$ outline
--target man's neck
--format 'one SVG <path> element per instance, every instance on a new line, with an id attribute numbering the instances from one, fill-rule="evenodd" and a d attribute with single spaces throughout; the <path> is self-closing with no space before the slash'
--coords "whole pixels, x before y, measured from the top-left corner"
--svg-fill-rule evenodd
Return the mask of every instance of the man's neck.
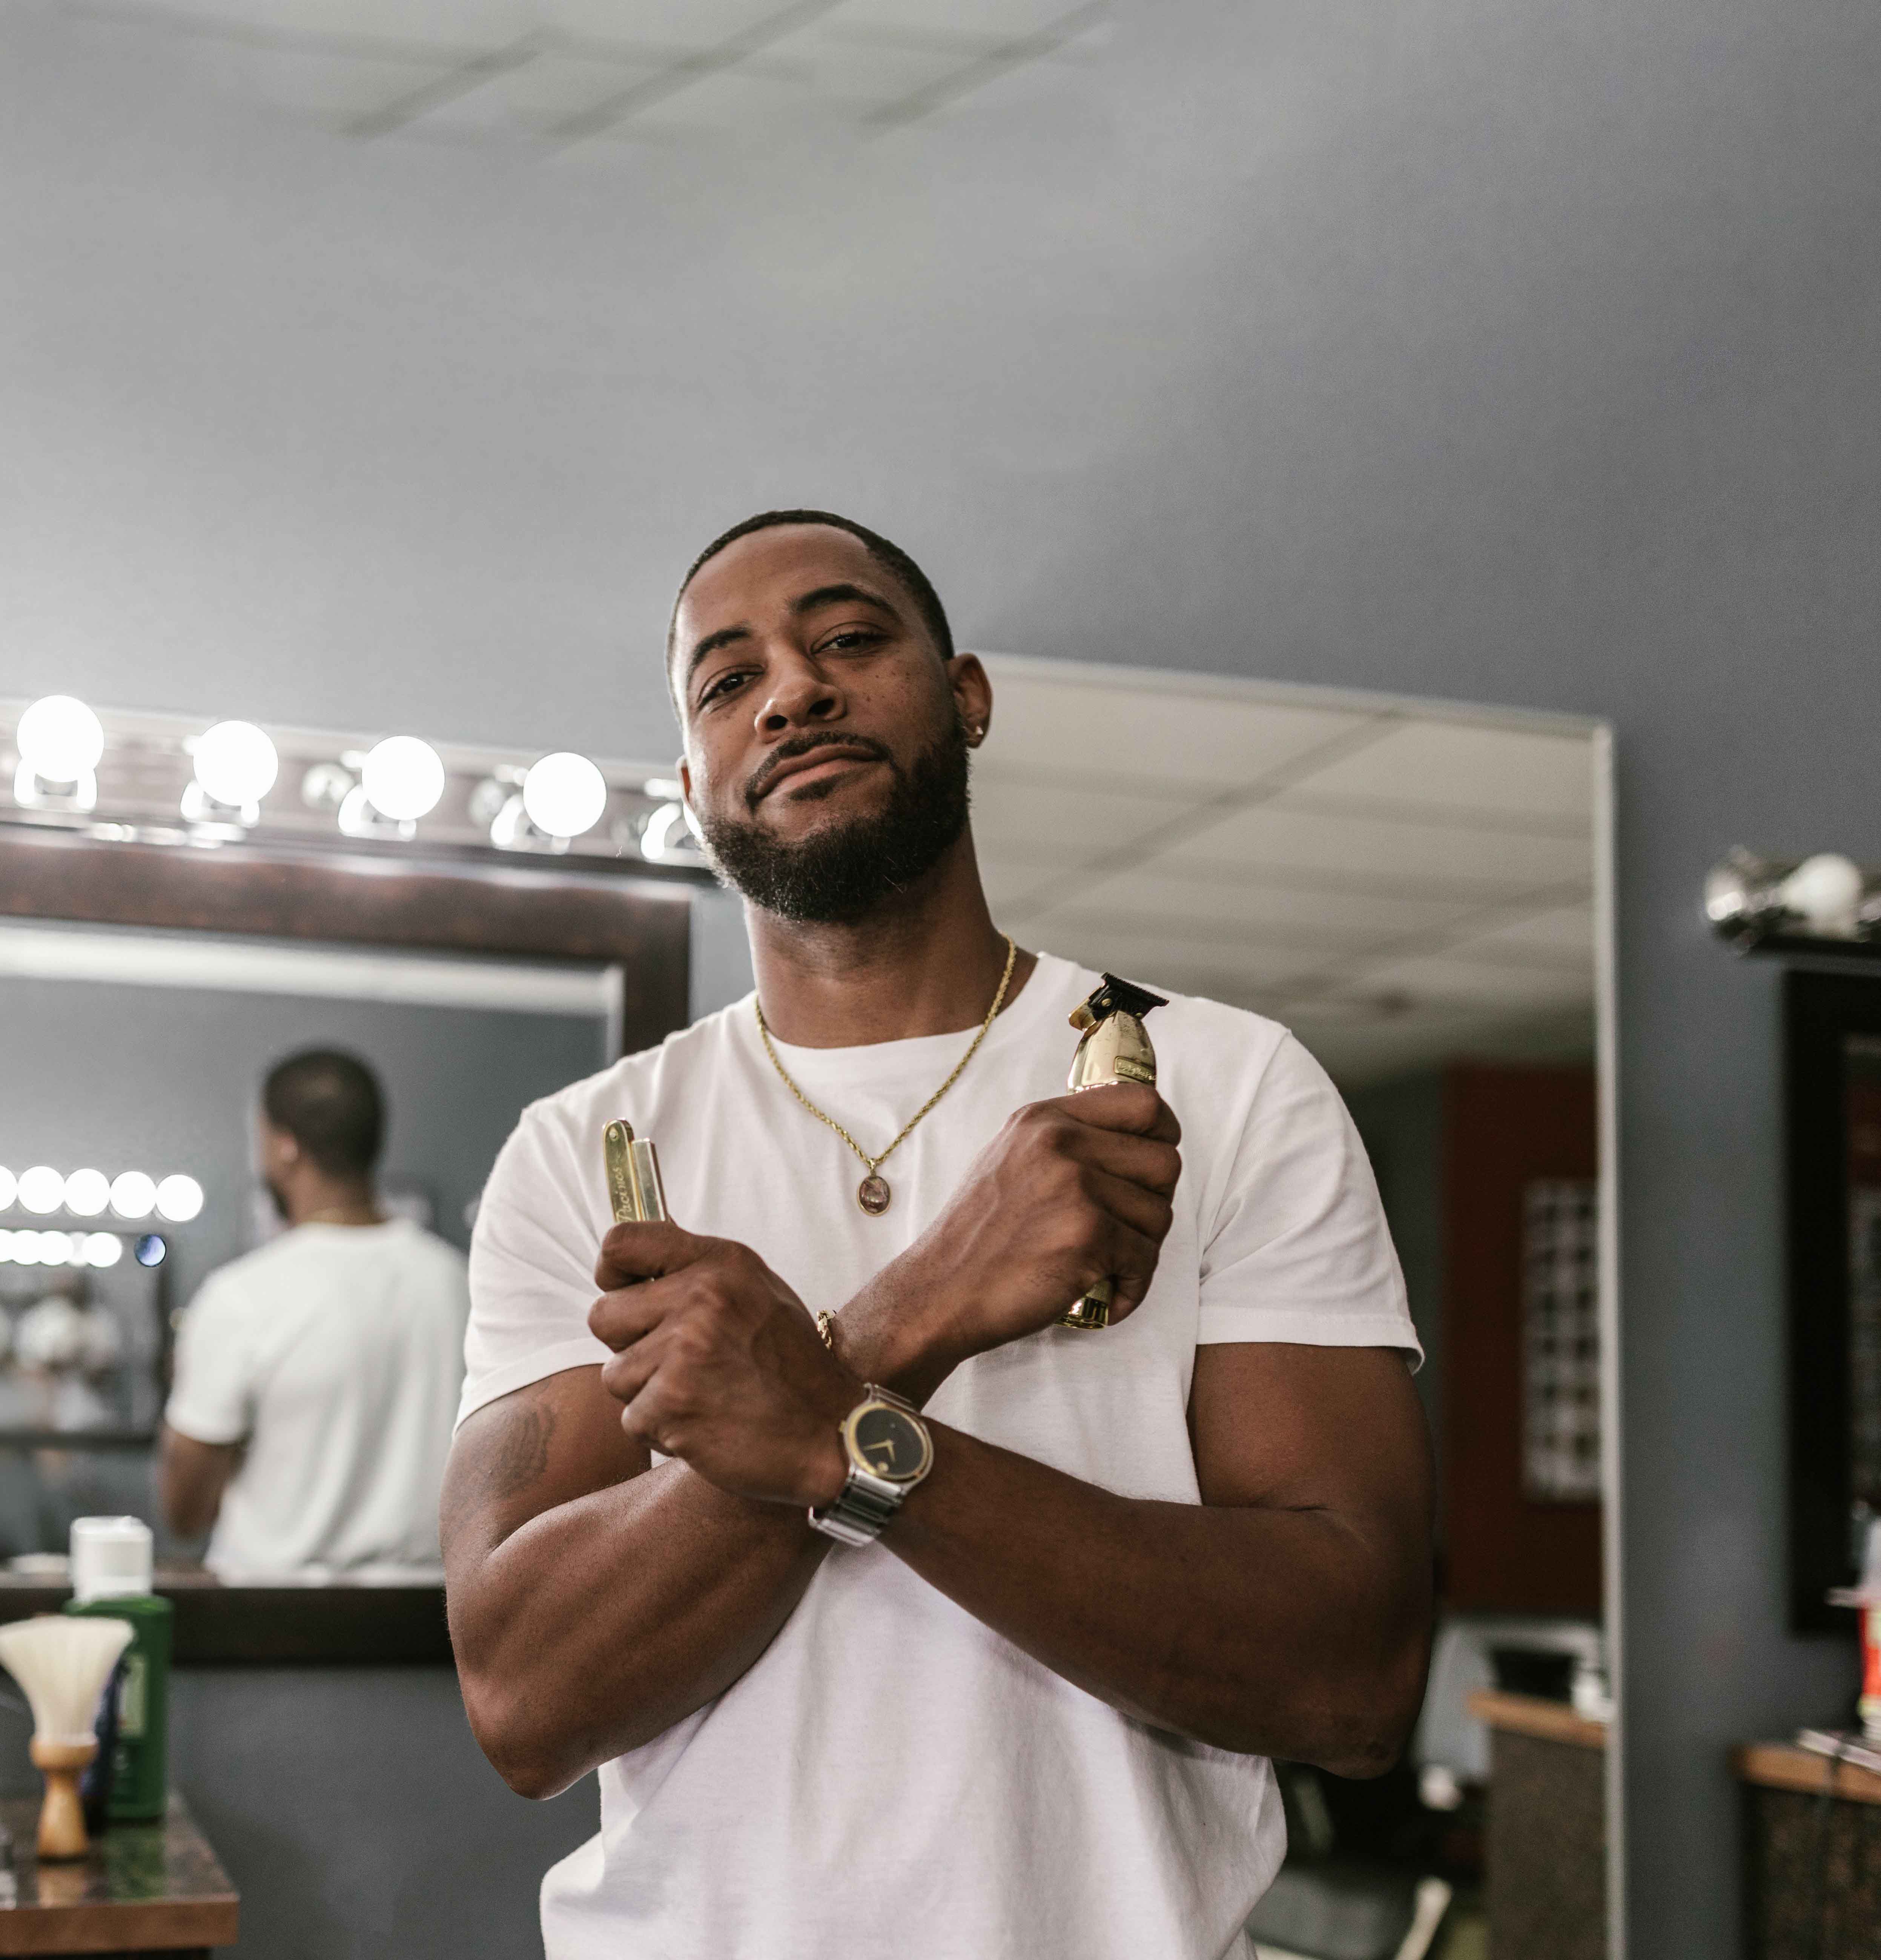
<path id="1" fill-rule="evenodd" d="M 361 1227 L 384 1222 L 371 1185 L 325 1179 L 308 1179 L 290 1189 L 288 1194 L 287 1222 L 290 1227 L 320 1223 Z"/>
<path id="2" fill-rule="evenodd" d="M 746 905 L 759 996 L 767 1023 L 778 1041 L 813 1048 L 863 1045 L 970 1029 L 983 1020 L 993 1001 L 1006 960 L 1006 942 L 990 916 L 968 832 L 918 887 L 899 895 L 860 922 L 806 925 Z M 1021 951 L 1015 961 L 1006 1003 L 1016 998 L 1036 963 L 1035 956 Z"/>

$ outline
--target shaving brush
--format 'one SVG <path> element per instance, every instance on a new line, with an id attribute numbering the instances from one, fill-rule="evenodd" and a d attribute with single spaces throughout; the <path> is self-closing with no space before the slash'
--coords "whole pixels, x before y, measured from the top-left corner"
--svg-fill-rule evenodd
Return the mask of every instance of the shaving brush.
<path id="1" fill-rule="evenodd" d="M 42 1861 L 83 1857 L 88 1845 L 78 1787 L 78 1777 L 97 1754 L 94 1719 L 105 1685 L 134 1634 L 131 1624 L 123 1620 L 44 1615 L 0 1626 L 0 1660 L 27 1697 L 35 1724 L 30 1758 L 44 1775 L 46 1787 L 38 1827 L 37 1850 Z"/>

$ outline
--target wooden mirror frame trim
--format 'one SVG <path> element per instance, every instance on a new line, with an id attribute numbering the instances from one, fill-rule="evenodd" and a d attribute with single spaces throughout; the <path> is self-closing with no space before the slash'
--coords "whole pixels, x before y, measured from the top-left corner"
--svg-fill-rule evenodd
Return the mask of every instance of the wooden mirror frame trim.
<path id="1" fill-rule="evenodd" d="M 689 1020 L 690 893 L 708 879 L 691 870 L 581 858 L 399 846 L 240 843 L 214 848 L 98 838 L 71 830 L 0 823 L 0 915 L 27 919 L 619 966 L 624 1053 L 654 1045 Z M 452 1657 L 438 1586 L 230 1586 L 194 1578 L 157 1589 L 176 1602 L 175 1656 L 181 1663 L 448 1662 Z M 0 1573 L 0 1621 L 58 1609 L 69 1589 Z"/>

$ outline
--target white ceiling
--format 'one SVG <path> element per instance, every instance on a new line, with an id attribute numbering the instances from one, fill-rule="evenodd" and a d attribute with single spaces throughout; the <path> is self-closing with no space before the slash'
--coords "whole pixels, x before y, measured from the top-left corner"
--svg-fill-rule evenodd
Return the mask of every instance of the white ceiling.
<path id="1" fill-rule="evenodd" d="M 973 822 L 983 867 L 999 921 L 1026 942 L 1133 977 L 1252 1007 L 1287 1023 L 1348 1087 L 1459 1057 L 1537 1058 L 1590 1055 L 1594 1029 L 1593 740 L 1580 731 L 1359 702 L 1345 706 L 1246 686 L 988 657 L 997 690 L 993 728 L 976 768 Z"/>
<path id="2" fill-rule="evenodd" d="M 354 138 L 528 143 L 560 149 L 584 144 L 765 138 L 788 131 L 873 134 L 944 113 L 955 103 L 1017 76 L 1046 81 L 1092 59 L 1106 32 L 1105 5 L 1055 0 L 205 0 L 173 7 L 154 0 L 75 0 L 65 11 L 107 37 L 156 37 L 225 88 Z"/>

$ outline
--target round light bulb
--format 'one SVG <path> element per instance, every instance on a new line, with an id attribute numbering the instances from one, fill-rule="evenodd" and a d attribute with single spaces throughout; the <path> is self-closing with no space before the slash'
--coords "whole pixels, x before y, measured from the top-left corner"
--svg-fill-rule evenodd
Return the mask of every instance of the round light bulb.
<path id="1" fill-rule="evenodd" d="M 157 1188 L 154 1180 L 140 1171 L 126 1171 L 114 1179 L 110 1188 L 110 1208 L 119 1217 L 130 1220 L 147 1217 L 155 1204 Z"/>
<path id="2" fill-rule="evenodd" d="M 75 782 L 95 768 L 103 755 L 105 734 L 97 714 L 83 702 L 69 695 L 52 695 L 35 701 L 22 714 L 14 739 L 22 761 L 39 778 L 56 783 Z"/>
<path id="3" fill-rule="evenodd" d="M 39 1235 L 36 1230 L 19 1230 L 12 1233 L 12 1260 L 16 1265 L 31 1266 L 40 1264 Z"/>
<path id="4" fill-rule="evenodd" d="M 445 784 L 444 766 L 435 750 L 420 739 L 407 736 L 394 736 L 380 741 L 367 755 L 361 771 L 361 783 L 369 801 L 383 816 L 397 822 L 415 821 L 429 813 L 441 800 Z"/>
<path id="5" fill-rule="evenodd" d="M 10 1169 L 0 1166 L 0 1211 L 10 1210 L 16 1201 L 18 1188 L 17 1179 Z"/>
<path id="6" fill-rule="evenodd" d="M 87 1235 L 84 1242 L 86 1262 L 94 1268 L 108 1268 L 117 1264 L 123 1255 L 123 1242 L 115 1234 L 107 1232 L 97 1232 Z"/>
<path id="7" fill-rule="evenodd" d="M 172 1223 L 186 1223 L 197 1217 L 203 1208 L 204 1189 L 196 1179 L 183 1173 L 167 1176 L 155 1186 L 154 1202 L 159 1216 Z"/>
<path id="8" fill-rule="evenodd" d="M 63 1198 L 65 1208 L 74 1215 L 87 1217 L 94 1217 L 103 1211 L 109 1201 L 110 1184 L 101 1172 L 90 1168 L 73 1172 L 65 1181 Z"/>
<path id="9" fill-rule="evenodd" d="M 1784 880 L 1780 896 L 1785 907 L 1800 914 L 1819 930 L 1851 930 L 1863 893 L 1864 880 L 1860 867 L 1840 854 L 1822 853 L 1805 860 Z"/>
<path id="10" fill-rule="evenodd" d="M 527 771 L 522 791 L 524 809 L 532 824 L 552 836 L 568 839 L 584 834 L 599 822 L 605 810 L 608 795 L 607 785 L 598 767 L 586 756 L 571 752 L 558 752 L 541 758 Z"/>
<path id="11" fill-rule="evenodd" d="M 51 1167 L 42 1165 L 32 1167 L 21 1174 L 18 1179 L 18 1202 L 27 1211 L 43 1216 L 59 1211 L 63 1201 L 65 1180 L 59 1172 Z"/>
<path id="12" fill-rule="evenodd" d="M 72 1262 L 72 1245 L 68 1236 L 61 1232 L 46 1230 L 37 1234 L 40 1264 L 46 1266 L 62 1266 Z"/>
<path id="13" fill-rule="evenodd" d="M 218 803 L 237 807 L 258 802 L 272 788 L 278 775 L 278 756 L 274 744 L 265 731 L 250 722 L 231 720 L 216 723 L 196 741 L 193 757 L 195 778 L 206 796 Z"/>

